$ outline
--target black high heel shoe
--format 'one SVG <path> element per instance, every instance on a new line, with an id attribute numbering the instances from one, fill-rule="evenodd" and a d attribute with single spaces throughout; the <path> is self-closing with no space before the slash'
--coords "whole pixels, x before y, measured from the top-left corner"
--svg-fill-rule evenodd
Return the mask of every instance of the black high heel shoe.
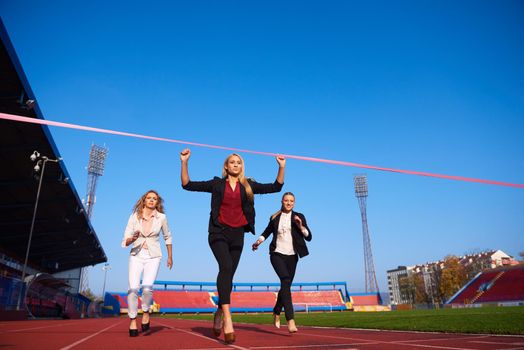
<path id="1" fill-rule="evenodd" d="M 129 336 L 132 337 L 137 337 L 139 335 L 138 330 L 139 329 L 129 329 Z M 134 320 L 137 318 L 132 318 L 134 319 L 130 319 L 130 320 Z"/>
<path id="2" fill-rule="evenodd" d="M 148 331 L 150 328 L 150 318 L 147 323 L 141 323 L 141 328 L 143 332 Z M 147 313 L 150 315 L 150 314 L 149 310 Z"/>

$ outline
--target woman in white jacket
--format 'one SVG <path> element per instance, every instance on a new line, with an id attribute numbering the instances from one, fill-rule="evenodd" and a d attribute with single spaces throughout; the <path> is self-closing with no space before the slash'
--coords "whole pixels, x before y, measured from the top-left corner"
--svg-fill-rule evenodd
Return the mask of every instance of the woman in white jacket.
<path id="1" fill-rule="evenodd" d="M 142 276 L 142 306 L 143 314 L 141 326 L 143 332 L 150 329 L 150 315 L 154 281 L 157 275 L 162 255 L 159 236 L 162 231 L 168 253 L 167 262 L 167 268 L 172 269 L 172 249 L 171 234 L 163 206 L 163 200 L 155 190 L 149 190 L 136 203 L 127 225 L 121 247 L 132 245 L 129 262 L 128 315 L 130 319 L 129 336 L 134 337 L 138 336 L 138 330 L 136 320 L 138 309 L 138 295 L 140 287 L 140 280 Z"/>

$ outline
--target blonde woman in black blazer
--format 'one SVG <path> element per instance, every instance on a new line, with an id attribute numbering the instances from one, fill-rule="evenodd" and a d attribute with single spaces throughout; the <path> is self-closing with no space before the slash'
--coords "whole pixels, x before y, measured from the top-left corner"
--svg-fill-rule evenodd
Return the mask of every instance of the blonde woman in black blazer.
<path id="1" fill-rule="evenodd" d="M 211 193 L 211 210 L 208 229 L 209 233 L 208 238 L 209 245 L 217 261 L 219 269 L 217 280 L 217 288 L 219 296 L 218 309 L 214 316 L 213 331 L 216 337 L 224 331 L 224 339 L 227 344 L 233 343 L 236 339 L 230 310 L 232 285 L 235 272 L 239 263 L 244 244 L 244 232 L 250 232 L 255 233 L 255 217 L 254 194 L 261 194 L 279 192 L 284 184 L 284 174 L 286 159 L 282 156 L 277 156 L 278 170 L 277 177 L 273 183 L 259 183 L 245 176 L 244 162 L 240 155 L 232 154 L 225 159 L 222 169 L 222 178 L 216 177 L 207 181 L 191 181 L 188 169 L 188 163 L 191 153 L 189 149 L 185 149 L 180 153 L 181 165 L 181 183 L 184 190 Z"/>
<path id="2" fill-rule="evenodd" d="M 253 251 L 257 250 L 259 245 L 263 242 L 273 233 L 273 237 L 269 247 L 271 263 L 280 280 L 281 285 L 273 312 L 274 325 L 280 329 L 280 314 L 283 306 L 285 312 L 289 333 L 297 332 L 297 328 L 294 320 L 294 313 L 291 292 L 291 287 L 295 274 L 298 259 L 307 256 L 309 253 L 307 248 L 306 241 L 311 241 L 312 235 L 305 218 L 303 214 L 293 211 L 295 200 L 294 194 L 290 192 L 286 192 L 283 196 L 281 209 L 271 217 L 268 225 L 262 234 L 252 246 Z"/>

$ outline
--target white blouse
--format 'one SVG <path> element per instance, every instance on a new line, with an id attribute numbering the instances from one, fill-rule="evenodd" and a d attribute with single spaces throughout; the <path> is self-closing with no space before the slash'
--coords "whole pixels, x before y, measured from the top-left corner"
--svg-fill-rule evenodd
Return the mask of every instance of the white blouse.
<path id="1" fill-rule="evenodd" d="M 295 255 L 296 253 L 293 247 L 293 240 L 291 230 L 291 218 L 292 212 L 288 213 L 282 212 L 280 217 L 277 235 L 275 252 L 285 255 Z M 309 235 L 309 231 L 304 227 L 301 233 L 306 237 Z M 265 239 L 262 235 L 258 238 L 263 242 Z"/>

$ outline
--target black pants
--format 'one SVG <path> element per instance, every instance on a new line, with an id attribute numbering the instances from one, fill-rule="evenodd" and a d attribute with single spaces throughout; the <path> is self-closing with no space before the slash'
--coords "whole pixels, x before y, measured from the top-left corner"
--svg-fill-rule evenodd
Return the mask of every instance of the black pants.
<path id="1" fill-rule="evenodd" d="M 226 227 L 221 233 L 210 233 L 208 239 L 209 245 L 218 263 L 219 271 L 217 278 L 217 288 L 219 296 L 219 308 L 223 304 L 230 304 L 230 296 L 232 289 L 233 278 L 239 263 L 243 248 L 244 242 L 244 231 L 243 227 L 237 228 Z"/>
<path id="2" fill-rule="evenodd" d="M 284 307 L 285 315 L 288 321 L 294 318 L 294 312 L 291 294 L 291 287 L 295 274 L 298 259 L 298 255 L 285 255 L 274 252 L 270 256 L 270 260 L 272 265 L 280 280 L 281 285 L 273 312 L 275 315 L 280 315 L 283 306 Z"/>

